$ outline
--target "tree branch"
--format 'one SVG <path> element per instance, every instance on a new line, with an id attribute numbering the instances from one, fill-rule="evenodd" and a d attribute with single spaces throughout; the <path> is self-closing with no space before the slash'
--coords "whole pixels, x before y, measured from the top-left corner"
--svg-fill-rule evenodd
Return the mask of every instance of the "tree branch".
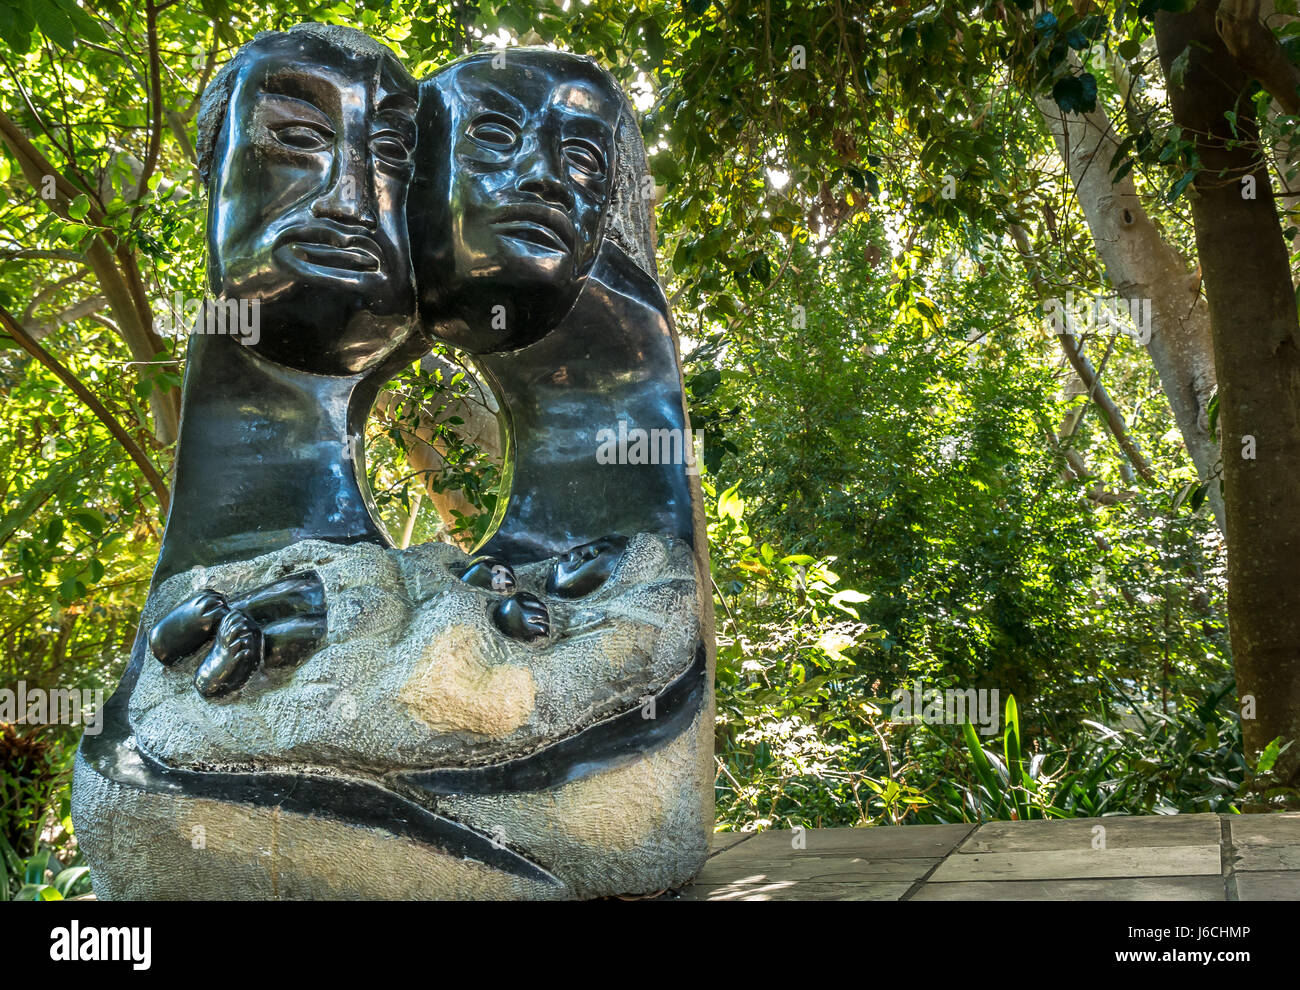
<path id="1" fill-rule="evenodd" d="M 108 408 L 65 366 L 46 350 L 26 331 L 6 308 L 0 305 L 0 322 L 11 336 L 34 358 L 47 368 L 76 395 L 103 424 L 140 469 L 158 499 L 163 517 L 169 510 L 169 495 L 167 487 L 160 474 L 139 445 L 116 419 Z"/>
<path id="2" fill-rule="evenodd" d="M 1215 21 L 1217 32 L 1242 71 L 1257 80 L 1289 115 L 1300 115 L 1300 94 L 1296 91 L 1300 83 L 1300 69 L 1291 63 L 1274 32 L 1260 21 L 1260 0 L 1221 0 L 1216 12 Z"/>
<path id="3" fill-rule="evenodd" d="M 1155 481 L 1155 472 L 1128 432 L 1123 415 L 1110 396 L 1075 336 L 1064 328 L 1057 336 L 1067 360 L 1088 391 L 1088 396 L 1102 414 L 1103 420 L 1119 446 L 1136 470 L 1145 480 Z M 1027 232 L 1018 225 L 1012 225 L 1009 229 L 1018 250 L 1027 263 L 1033 258 Z M 1040 296 L 1046 296 L 1046 286 L 1040 273 L 1031 269 L 1030 276 Z"/>

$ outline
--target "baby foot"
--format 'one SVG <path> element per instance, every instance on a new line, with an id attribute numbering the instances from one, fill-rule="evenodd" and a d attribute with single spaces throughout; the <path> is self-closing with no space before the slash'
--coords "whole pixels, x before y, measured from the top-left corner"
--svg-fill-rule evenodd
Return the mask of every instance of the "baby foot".
<path id="1" fill-rule="evenodd" d="M 492 610 L 492 618 L 497 627 L 509 637 L 527 641 L 547 636 L 550 630 L 549 613 L 544 603 L 534 595 L 526 592 L 519 592 L 498 603 Z"/>
<path id="2" fill-rule="evenodd" d="M 481 588 L 504 594 L 511 594 L 516 586 L 516 579 L 513 570 L 500 559 L 488 555 L 473 559 L 461 576 L 462 581 Z"/>
<path id="3" fill-rule="evenodd" d="M 230 611 L 226 596 L 214 590 L 204 589 L 194 594 L 175 607 L 151 629 L 148 639 L 151 653 L 167 667 L 196 652 L 213 637 L 219 625 Z"/>
<path id="4" fill-rule="evenodd" d="M 549 594 L 562 598 L 579 598 L 599 588 L 609 577 L 630 542 L 624 537 L 615 535 L 599 539 L 572 549 L 556 561 L 549 576 L 546 589 Z"/>
<path id="5" fill-rule="evenodd" d="M 200 666 L 194 678 L 194 687 L 206 698 L 220 697 L 242 687 L 263 659 L 263 637 L 260 627 L 242 611 L 232 609 L 218 627 L 216 642 L 211 652 Z"/>

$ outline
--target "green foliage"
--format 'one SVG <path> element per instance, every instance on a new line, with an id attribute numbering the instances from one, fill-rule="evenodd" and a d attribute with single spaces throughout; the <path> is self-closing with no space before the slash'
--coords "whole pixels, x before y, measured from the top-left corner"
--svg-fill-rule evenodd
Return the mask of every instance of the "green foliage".
<path id="1" fill-rule="evenodd" d="M 63 900 L 90 893 L 89 868 L 79 863 L 79 853 L 66 865 L 51 848 L 45 847 L 27 857 L 20 857 L 4 838 L 0 836 L 0 901 L 44 901 Z"/>
<path id="2" fill-rule="evenodd" d="M 490 39 L 557 45 L 595 55 L 615 72 L 637 104 L 655 183 L 659 262 L 683 336 L 692 425 L 702 429 L 718 613 L 718 809 L 723 828 L 853 824 L 1229 809 L 1240 786 L 1267 775 L 1272 752 L 1245 762 L 1229 682 L 1222 547 L 1203 506 L 1211 485 L 1192 469 L 1147 353 L 1120 334 L 1095 331 L 1083 341 L 1157 480 L 1137 479 L 1041 327 L 1043 292 L 1109 295 L 1112 291 L 1034 97 L 1075 115 L 1104 107 L 1120 132 L 1110 174 L 1129 178 L 1170 244 L 1195 259 L 1187 199 L 1200 166 L 1192 139 L 1173 126 L 1150 40 L 1154 15 L 1183 1 L 1123 0 L 1102 12 L 1085 3 L 739 2 L 341 2 L 206 0 L 200 4 L 0 0 L 0 108 L 67 184 L 48 199 L 43 176 L 0 141 L 0 302 L 108 408 L 165 477 L 173 454 L 163 423 L 184 366 L 181 338 L 131 327 L 111 277 L 149 301 L 149 325 L 204 290 L 204 203 L 192 153 L 198 97 L 217 67 L 254 33 L 310 19 L 354 25 L 395 47 L 417 75 Z M 0 685 L 109 687 L 129 647 L 159 542 L 161 506 L 133 460 L 56 377 L 6 335 L 0 353 Z M 413 539 L 476 540 L 500 505 L 502 466 L 468 430 L 469 380 L 420 368 L 399 375 L 367 428 L 369 476 L 388 529 Z M 919 678 L 932 688 L 997 689 L 1010 704 L 997 740 L 958 726 L 894 722 L 888 697 Z M 62 737 L 41 759 L 54 776 L 6 770 L 4 832 L 27 859 L 36 851 L 73 738 Z M 1267 123 L 1266 140 L 1291 140 L 1294 120 Z M 1006 233 L 1022 229 L 1031 251 L 1023 257 Z"/>
<path id="3" fill-rule="evenodd" d="M 25 853 L 36 850 L 50 810 L 58 806 L 61 790 L 67 786 L 70 778 L 72 749 L 68 739 L 52 728 L 38 727 L 20 729 L 16 726 L 0 723 L 0 837 L 8 847 Z"/>

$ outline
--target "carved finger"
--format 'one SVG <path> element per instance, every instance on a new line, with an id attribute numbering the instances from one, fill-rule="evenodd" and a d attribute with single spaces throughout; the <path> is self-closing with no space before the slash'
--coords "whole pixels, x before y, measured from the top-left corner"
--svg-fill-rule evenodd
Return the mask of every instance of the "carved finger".
<path id="1" fill-rule="evenodd" d="M 258 624 L 264 627 L 283 619 L 310 614 L 323 614 L 326 608 L 323 583 L 315 570 L 294 575 L 258 588 L 230 601 L 230 607 L 243 612 Z"/>
<path id="2" fill-rule="evenodd" d="M 553 565 L 547 581 L 547 593 L 557 597 L 570 599 L 584 596 L 596 590 L 608 580 L 630 542 L 625 537 L 613 535 L 573 548 Z"/>
<path id="3" fill-rule="evenodd" d="M 515 590 L 517 583 L 513 569 L 499 558 L 488 556 L 483 556 L 473 559 L 461 576 L 462 581 L 484 589 L 504 594 L 510 594 Z"/>

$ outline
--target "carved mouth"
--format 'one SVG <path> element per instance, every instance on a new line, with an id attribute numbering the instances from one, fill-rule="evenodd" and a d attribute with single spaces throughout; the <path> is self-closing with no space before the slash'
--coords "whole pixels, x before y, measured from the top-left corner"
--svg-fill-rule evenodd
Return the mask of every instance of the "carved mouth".
<path id="1" fill-rule="evenodd" d="M 573 227 L 567 216 L 557 210 L 547 207 L 520 206 L 502 211 L 502 216 L 491 225 L 503 235 L 557 252 L 568 253 L 573 251 L 576 237 Z"/>
<path id="2" fill-rule="evenodd" d="M 359 233 L 343 233 L 328 226 L 296 228 L 286 232 L 280 240 L 296 258 L 315 266 L 360 273 L 379 272 L 382 267 L 382 254 L 377 243 L 367 235 Z"/>

